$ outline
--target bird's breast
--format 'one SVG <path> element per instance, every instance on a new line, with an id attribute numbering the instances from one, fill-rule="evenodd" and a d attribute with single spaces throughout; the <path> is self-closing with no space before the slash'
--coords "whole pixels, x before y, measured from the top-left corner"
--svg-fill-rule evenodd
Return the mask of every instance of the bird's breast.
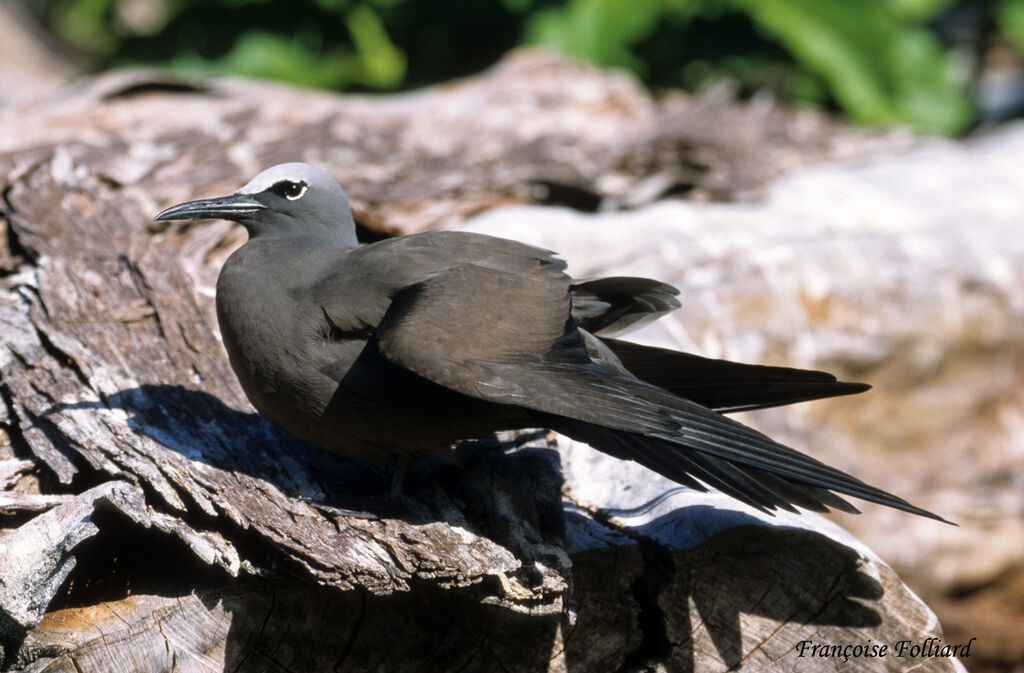
<path id="1" fill-rule="evenodd" d="M 217 315 L 223 341 L 232 367 L 243 389 L 253 406 L 274 423 L 295 434 L 302 434 L 296 429 L 316 420 L 326 407 L 337 384 L 324 370 L 325 345 L 329 339 L 323 335 L 323 316 L 296 299 L 280 278 L 266 273 L 256 277 L 239 264 L 228 264 L 222 271 L 217 284 Z"/>

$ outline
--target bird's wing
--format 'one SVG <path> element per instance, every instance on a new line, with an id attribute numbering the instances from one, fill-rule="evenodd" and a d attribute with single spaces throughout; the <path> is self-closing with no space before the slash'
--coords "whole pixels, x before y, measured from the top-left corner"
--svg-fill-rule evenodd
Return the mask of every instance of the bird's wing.
<path id="1" fill-rule="evenodd" d="M 477 398 L 519 406 L 565 419 L 583 435 L 591 428 L 614 432 L 615 444 L 597 446 L 620 457 L 632 459 L 685 484 L 684 475 L 693 475 L 748 501 L 770 508 L 779 506 L 780 496 L 751 475 L 749 467 L 796 483 L 828 489 L 931 517 L 938 517 L 781 444 L 756 431 L 696 403 L 686 400 L 590 358 L 583 337 L 572 318 L 568 278 L 559 272 L 532 274 L 505 272 L 469 264 L 451 268 L 397 291 L 371 342 L 387 360 L 437 384 Z"/>
<path id="2" fill-rule="evenodd" d="M 555 268 L 532 273 L 505 272 L 468 263 L 444 270 L 398 291 L 377 327 L 373 340 L 383 357 L 431 381 L 470 396 L 640 432 L 654 429 L 671 430 L 675 425 L 657 406 L 637 400 L 633 403 L 616 385 L 603 382 L 608 368 L 591 361 L 582 336 L 572 319 L 568 277 Z"/>
<path id="3" fill-rule="evenodd" d="M 332 269 L 318 278 L 312 286 L 304 289 L 309 299 L 319 305 L 334 325 L 343 330 L 372 329 L 383 317 L 396 293 L 447 273 L 461 266 L 470 265 L 498 273 L 531 275 L 558 281 L 568 287 L 568 279 L 564 276 L 565 262 L 557 258 L 553 252 L 514 241 L 470 232 L 441 231 L 417 234 L 388 239 L 347 251 L 335 263 Z"/>

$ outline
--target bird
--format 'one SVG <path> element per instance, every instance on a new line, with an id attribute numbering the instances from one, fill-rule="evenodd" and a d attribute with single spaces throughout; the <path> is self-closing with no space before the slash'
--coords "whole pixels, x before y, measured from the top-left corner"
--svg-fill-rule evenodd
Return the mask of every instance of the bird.
<path id="1" fill-rule="evenodd" d="M 700 491 L 717 490 L 761 512 L 859 511 L 844 495 L 937 520 L 945 519 L 784 445 L 725 414 L 861 392 L 871 386 L 840 381 L 826 372 L 732 362 L 628 342 L 617 337 L 679 308 L 678 289 L 656 280 L 628 277 L 573 280 L 557 253 L 515 241 L 472 232 L 431 231 L 360 244 L 346 193 L 333 177 L 311 164 L 292 162 L 270 167 L 229 196 L 190 201 L 162 210 L 154 220 L 224 219 L 243 225 L 249 237 L 224 263 L 216 284 L 216 315 L 230 363 L 250 403 L 270 422 L 314 447 L 357 460 L 397 465 L 396 475 L 412 460 L 447 454 L 467 440 L 487 438 L 502 430 L 548 428 L 622 460 L 632 460 L 683 486 Z"/>

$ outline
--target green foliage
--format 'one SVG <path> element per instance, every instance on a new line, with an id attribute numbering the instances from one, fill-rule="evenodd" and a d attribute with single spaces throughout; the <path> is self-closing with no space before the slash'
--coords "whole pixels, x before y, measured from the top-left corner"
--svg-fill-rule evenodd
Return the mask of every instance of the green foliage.
<path id="1" fill-rule="evenodd" d="M 824 79 L 840 104 L 856 119 L 869 124 L 908 123 L 923 130 L 954 134 L 970 122 L 972 111 L 965 92 L 966 78 L 958 75 L 950 58 L 935 38 L 926 30 L 900 22 L 883 4 L 854 0 L 736 0 L 762 27 L 776 36 L 801 64 Z"/>
<path id="2" fill-rule="evenodd" d="M 695 37 L 694 18 L 721 22 L 729 12 L 743 14 L 786 51 L 797 67 L 782 76 L 788 80 L 788 92 L 794 96 L 815 99 L 827 90 L 851 116 L 867 124 L 905 123 L 925 131 L 956 133 L 970 122 L 973 112 L 966 94 L 966 78 L 958 73 L 953 60 L 930 31 L 913 24 L 950 5 L 950 0 L 746 0 L 671 2 L 664 0 L 621 1 L 615 0 L 570 0 L 565 6 L 548 8 L 533 15 L 527 23 L 527 38 L 534 43 L 556 46 L 566 52 L 604 65 L 626 67 L 649 77 L 651 63 L 632 51 L 650 38 L 656 26 L 674 22 L 677 26 L 678 53 L 686 51 L 685 40 Z M 683 71 L 681 79 L 690 86 L 725 70 L 743 82 L 769 79 L 770 56 L 756 52 L 731 55 L 717 64 L 696 60 L 699 70 Z"/>
<path id="3" fill-rule="evenodd" d="M 956 0 L 885 0 L 881 7 L 885 12 L 901 22 L 919 22 L 928 20 L 955 4 Z M 867 2 L 863 4 L 871 4 Z"/>
<path id="4" fill-rule="evenodd" d="M 997 4 L 997 8 L 996 12 L 1000 23 L 1004 28 L 1006 34 L 1020 52 L 1024 52 L 1024 0 L 1000 0 Z"/>
<path id="5" fill-rule="evenodd" d="M 352 72 L 349 81 L 375 88 L 392 88 L 398 86 L 404 78 L 406 67 L 405 54 L 389 40 L 386 29 L 376 13 L 367 5 L 358 5 L 346 14 L 345 20 L 358 56 L 358 69 Z"/>
<path id="6" fill-rule="evenodd" d="M 402 0 L 363 2 L 355 0 L 309 0 L 294 2 L 267 0 L 36 0 L 35 5 L 43 7 L 62 37 L 74 46 L 93 54 L 105 66 L 152 64 L 193 72 L 219 72 L 281 80 L 305 86 L 337 89 L 358 86 L 374 89 L 394 88 L 402 84 L 407 74 L 405 53 L 391 41 L 379 12 Z M 149 10 L 149 23 L 136 17 L 133 25 L 127 18 L 133 7 L 136 14 Z"/>
<path id="7" fill-rule="evenodd" d="M 649 36 L 656 26 L 663 8 L 662 0 L 632 0 L 628 3 L 617 0 L 570 0 L 566 6 L 544 8 L 527 17 L 525 39 L 530 43 L 552 47 L 602 65 L 624 67 L 643 73 L 644 63 L 630 51 L 629 47 Z"/>
<path id="8" fill-rule="evenodd" d="M 108 29 L 114 9 L 112 0 L 61 0 L 55 3 L 55 13 L 58 18 L 57 27 L 61 36 L 74 46 L 87 51 L 103 53 L 110 53 L 116 46 L 116 37 Z"/>
<path id="9" fill-rule="evenodd" d="M 447 0 L 26 0 L 66 41 L 92 56 L 99 67 L 144 63 L 195 71 L 215 71 L 278 79 L 313 87 L 381 89 L 416 86 L 468 74 L 488 65 L 519 43 L 545 45 L 601 65 L 631 70 L 652 86 L 697 89 L 722 78 L 737 82 L 744 93 L 767 87 L 791 99 L 839 107 L 856 120 L 870 124 L 905 124 L 924 131 L 952 134 L 963 130 L 974 118 L 967 70 L 930 27 L 937 17 L 957 4 L 957 0 L 470 0 L 458 3 Z M 1024 0 L 994 0 L 987 14 L 1024 53 Z"/>

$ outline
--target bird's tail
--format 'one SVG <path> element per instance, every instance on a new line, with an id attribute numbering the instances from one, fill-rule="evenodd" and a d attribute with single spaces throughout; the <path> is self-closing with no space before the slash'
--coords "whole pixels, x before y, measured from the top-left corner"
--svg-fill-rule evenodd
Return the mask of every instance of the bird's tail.
<path id="1" fill-rule="evenodd" d="M 570 288 L 572 300 L 572 314 L 579 327 L 602 338 L 635 330 L 680 307 L 680 303 L 676 297 L 679 293 L 677 289 L 664 283 L 650 279 L 634 277 L 607 277 L 574 282 Z"/>
<path id="2" fill-rule="evenodd" d="M 791 368 L 744 364 L 610 339 L 601 339 L 619 359 L 623 367 L 638 378 L 674 394 L 720 412 L 734 412 L 758 409 L 862 392 L 870 389 L 869 384 L 842 382 L 826 372 Z"/>

